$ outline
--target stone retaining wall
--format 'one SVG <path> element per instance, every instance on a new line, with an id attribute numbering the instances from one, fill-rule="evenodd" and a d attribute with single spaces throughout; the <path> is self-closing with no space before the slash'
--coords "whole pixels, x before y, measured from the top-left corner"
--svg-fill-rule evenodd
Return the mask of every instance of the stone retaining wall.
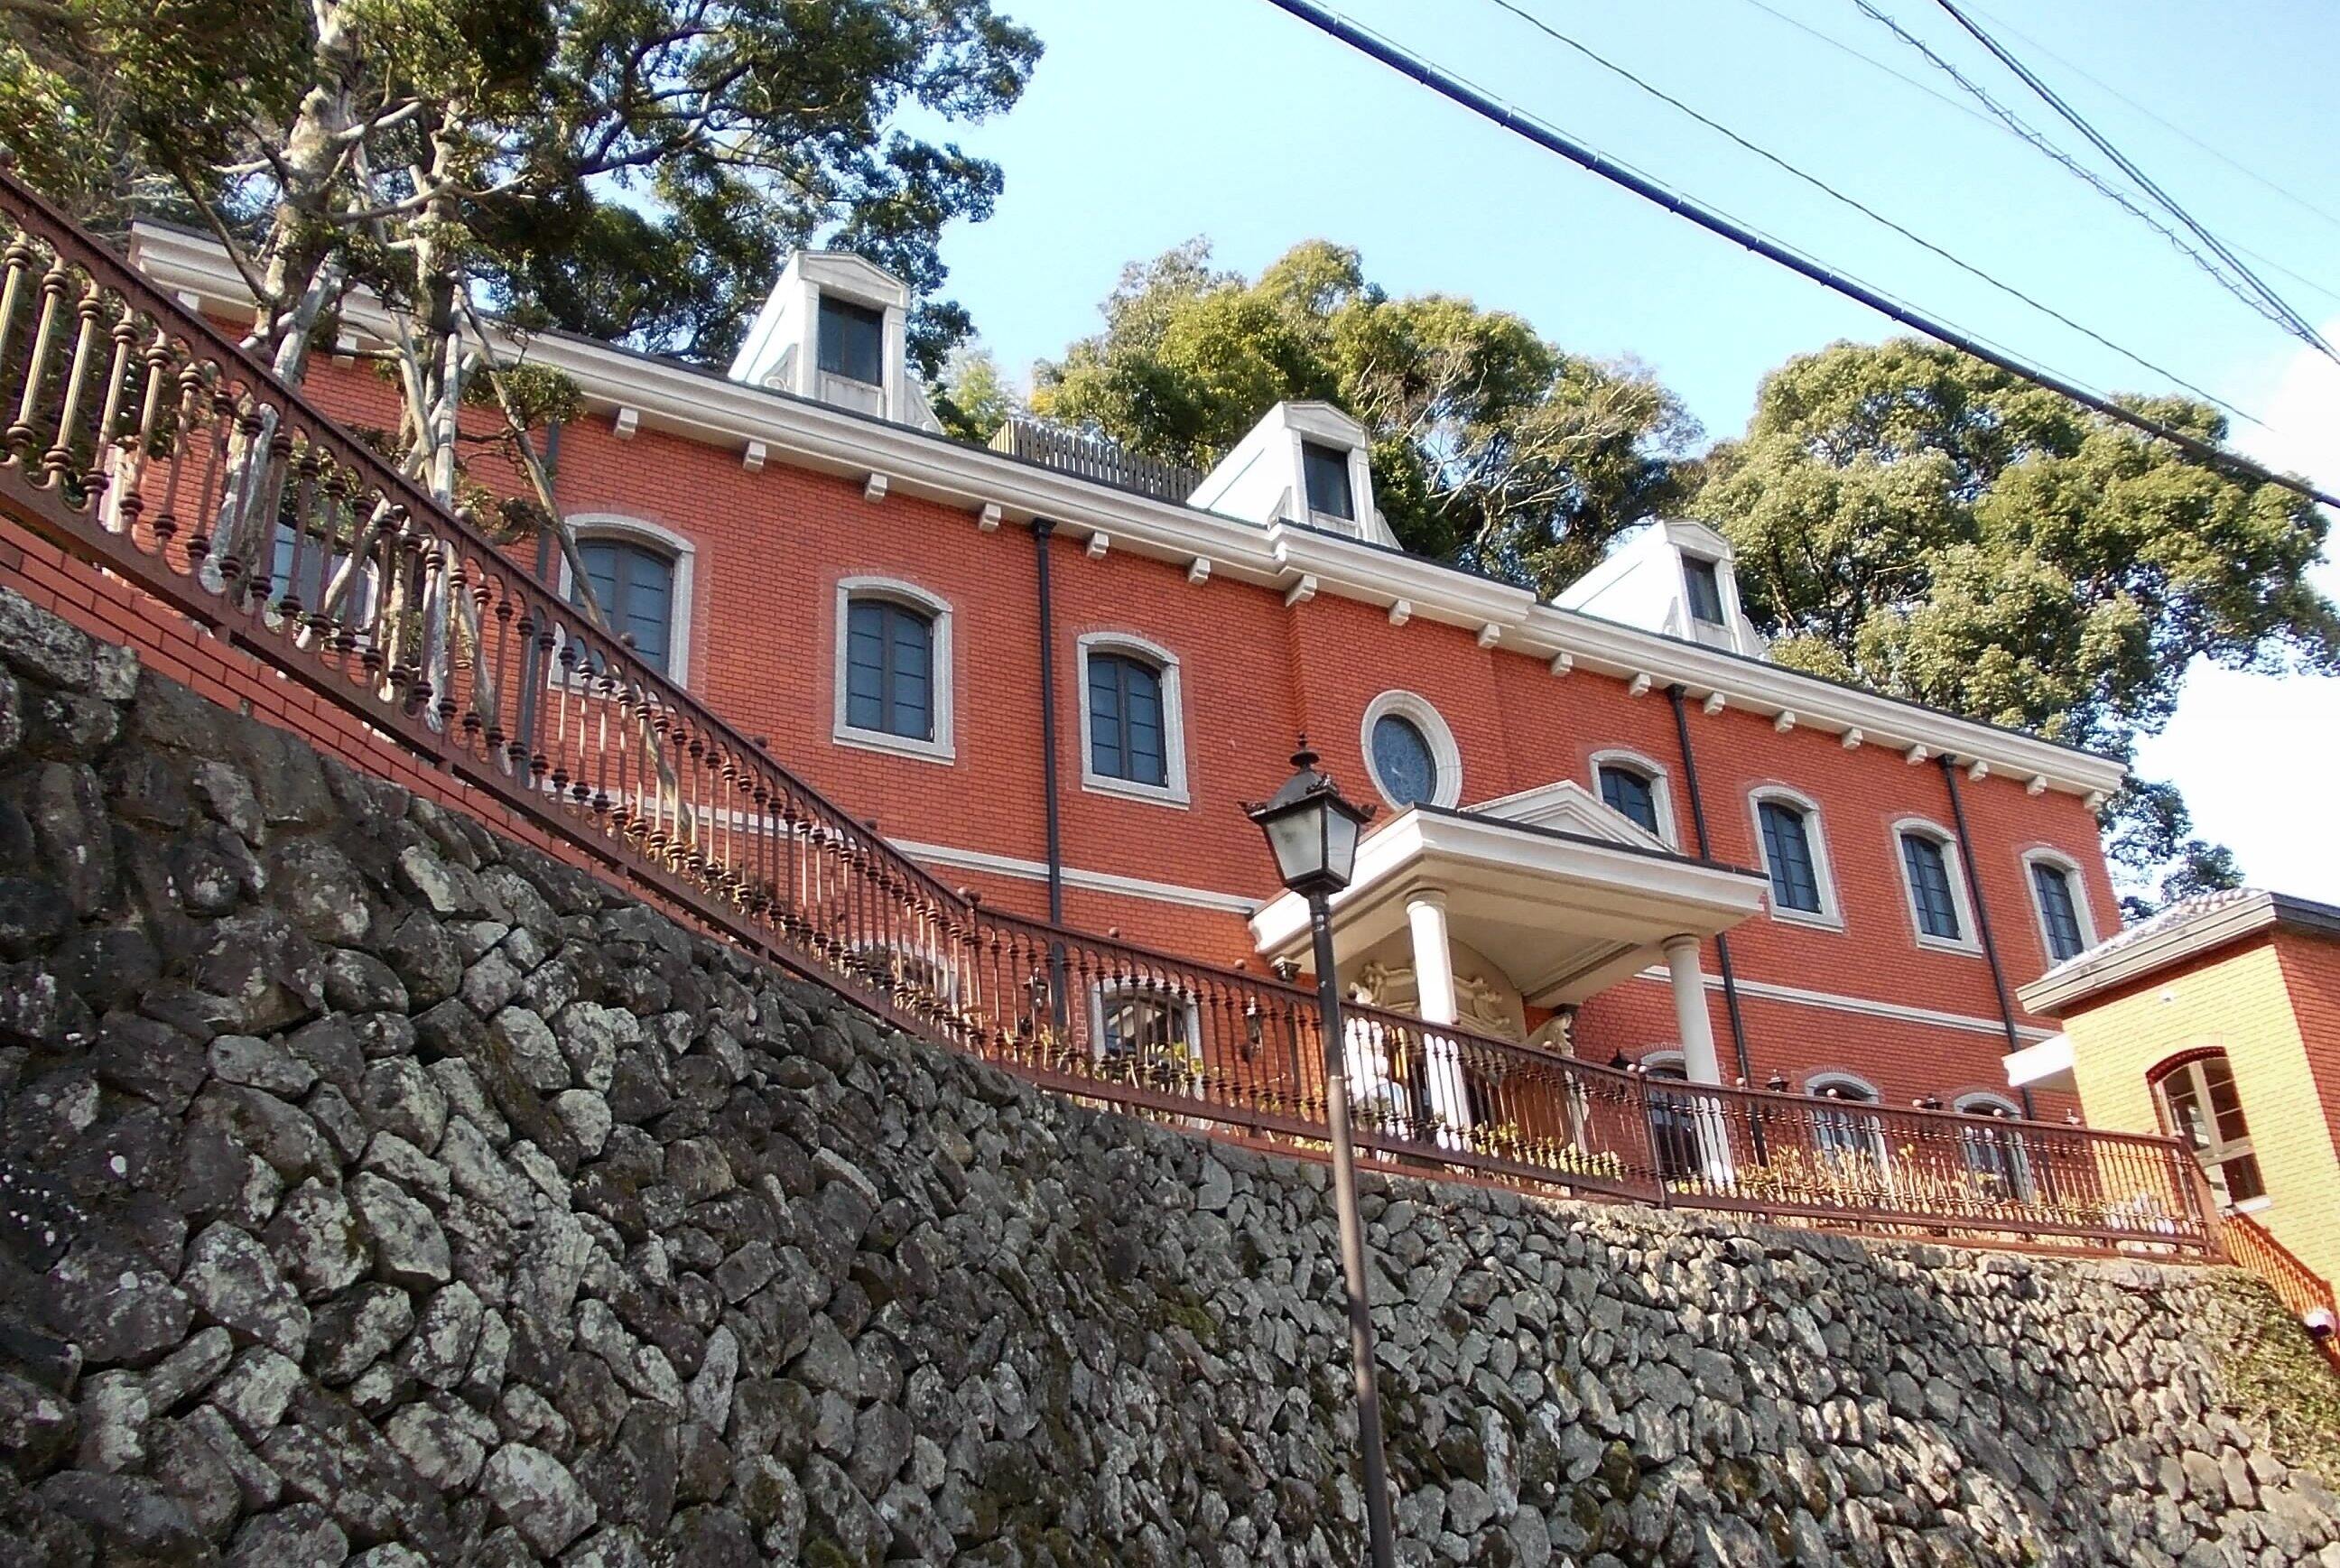
<path id="1" fill-rule="evenodd" d="M 680 929 L 575 871 L 205 701 L 0 591 L 0 1563 L 1350 1563 L 1361 1556 L 1331 1208 L 1321 1167 L 1249 1155 L 1037 1094 Z M 2262 1289 L 2229 1272 L 2055 1262 L 1849 1241 L 1375 1177 L 1367 1195 L 1403 1551 L 1413 1563 L 2340 1563 L 2340 1510 L 2309 1467 L 2340 1445 L 2328 1378 Z"/>

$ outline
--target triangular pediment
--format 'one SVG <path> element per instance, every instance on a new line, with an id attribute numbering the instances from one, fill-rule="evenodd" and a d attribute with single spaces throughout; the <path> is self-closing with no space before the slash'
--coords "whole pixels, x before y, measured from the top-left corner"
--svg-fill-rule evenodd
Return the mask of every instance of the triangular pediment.
<path id="1" fill-rule="evenodd" d="M 1472 815 L 1565 833 L 1636 849 L 1663 850 L 1669 848 L 1663 841 L 1608 805 L 1574 780 L 1562 779 L 1467 809 Z"/>

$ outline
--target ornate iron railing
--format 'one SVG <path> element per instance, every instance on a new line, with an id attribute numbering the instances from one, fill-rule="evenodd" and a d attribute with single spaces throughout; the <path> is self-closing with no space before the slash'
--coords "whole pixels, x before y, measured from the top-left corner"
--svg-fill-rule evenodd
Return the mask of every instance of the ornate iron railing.
<path id="1" fill-rule="evenodd" d="M 1237 1130 L 1306 1152 L 1324 1137 L 1324 1071 L 1314 995 L 1268 977 L 1216 968 L 998 912 L 946 887 L 728 724 L 208 326 L 9 178 L 1 177 L 0 504 L 25 525 L 168 604 L 550 833 L 675 912 L 841 989 L 899 1021 L 1050 1087 L 1182 1126 Z M 2195 1165 L 2174 1141 L 1667 1084 L 1397 1014 L 1357 1007 L 1344 1031 L 1365 1156 L 1386 1165 L 1847 1226 L 2084 1247 L 2212 1254 L 2217 1237 Z"/>
<path id="2" fill-rule="evenodd" d="M 2305 1322 L 2315 1325 L 2320 1316 L 2320 1342 L 2326 1355 L 2340 1369 L 2340 1304 L 2332 1283 L 2322 1277 L 2275 1237 L 2253 1215 L 2235 1214 L 2224 1217 L 2222 1235 L 2231 1262 L 2256 1274 L 2269 1285 L 2286 1308 Z"/>

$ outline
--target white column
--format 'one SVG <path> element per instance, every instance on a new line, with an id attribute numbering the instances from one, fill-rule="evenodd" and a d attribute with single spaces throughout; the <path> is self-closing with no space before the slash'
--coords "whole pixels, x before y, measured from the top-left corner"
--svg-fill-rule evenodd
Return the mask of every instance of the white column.
<path id="1" fill-rule="evenodd" d="M 1444 893 L 1426 888 L 1409 897 L 1406 908 L 1417 987 L 1417 1014 L 1428 1024 L 1453 1027 L 1459 1018 Z M 1450 1042 L 1433 1039 L 1424 1041 L 1426 1057 L 1422 1077 L 1429 1111 L 1449 1130 L 1443 1141 L 1460 1143 L 1458 1133 L 1472 1125 L 1461 1066 Z"/>
<path id="2" fill-rule="evenodd" d="M 1669 939 L 1662 945 L 1670 978 L 1686 1076 L 1692 1082 L 1717 1086 L 1723 1082 L 1712 1029 L 1700 961 L 1699 939 L 1684 934 Z"/>
<path id="3" fill-rule="evenodd" d="M 1664 947 L 1686 1076 L 1692 1085 L 1720 1086 L 1723 1083 L 1712 1028 L 1697 938 L 1684 934 L 1667 940 Z M 1728 1188 L 1734 1174 L 1728 1116 L 1723 1106 L 1714 1097 L 1692 1091 L 1687 1096 L 1707 1179 L 1718 1188 Z"/>

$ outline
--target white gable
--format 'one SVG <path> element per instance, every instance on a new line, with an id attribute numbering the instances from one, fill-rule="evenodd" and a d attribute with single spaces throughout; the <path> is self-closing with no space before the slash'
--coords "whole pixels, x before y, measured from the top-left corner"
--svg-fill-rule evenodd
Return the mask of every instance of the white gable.
<path id="1" fill-rule="evenodd" d="M 1564 779 L 1495 799 L 1469 809 L 1473 815 L 1576 835 L 1632 848 L 1669 851 L 1665 842 L 1612 809 L 1583 787 L 1572 779 Z"/>

